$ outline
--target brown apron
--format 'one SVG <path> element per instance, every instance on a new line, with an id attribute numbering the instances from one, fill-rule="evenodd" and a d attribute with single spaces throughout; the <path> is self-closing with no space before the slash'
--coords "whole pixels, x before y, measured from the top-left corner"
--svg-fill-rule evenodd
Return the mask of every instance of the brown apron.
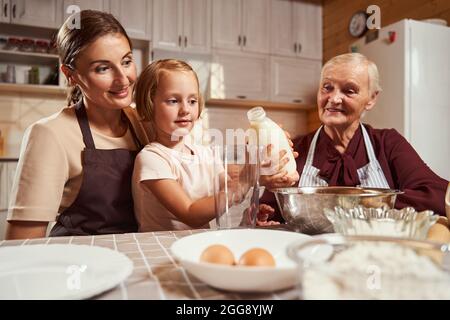
<path id="1" fill-rule="evenodd" d="M 138 150 L 116 149 L 106 150 L 96 149 L 90 128 L 85 107 L 82 101 L 75 106 L 75 111 L 85 146 L 82 155 L 83 178 L 80 190 L 74 202 L 58 216 L 57 221 L 50 233 L 51 236 L 87 235 L 116 233 L 137 232 L 137 224 L 134 214 L 134 208 L 131 187 L 131 181 L 135 157 L 142 147 L 129 120 L 129 129 L 130 129 Z"/>

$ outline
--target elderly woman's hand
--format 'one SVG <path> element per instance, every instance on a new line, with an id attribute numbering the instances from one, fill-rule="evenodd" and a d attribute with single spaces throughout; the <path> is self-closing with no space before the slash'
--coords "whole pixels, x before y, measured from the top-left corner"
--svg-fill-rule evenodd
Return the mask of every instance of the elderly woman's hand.
<path id="1" fill-rule="evenodd" d="M 279 188 L 284 187 L 290 187 L 294 185 L 299 179 L 299 175 L 297 171 L 293 172 L 292 174 L 288 174 L 287 170 L 283 169 L 288 162 L 290 158 L 285 155 L 290 151 L 282 150 L 279 153 L 279 159 L 281 159 L 276 166 L 272 166 L 273 159 L 271 155 L 273 147 L 272 145 L 267 145 L 267 152 L 268 158 L 262 160 L 261 163 L 262 172 L 271 173 L 266 175 L 262 174 L 260 177 L 260 184 L 264 186 L 269 189 Z"/>

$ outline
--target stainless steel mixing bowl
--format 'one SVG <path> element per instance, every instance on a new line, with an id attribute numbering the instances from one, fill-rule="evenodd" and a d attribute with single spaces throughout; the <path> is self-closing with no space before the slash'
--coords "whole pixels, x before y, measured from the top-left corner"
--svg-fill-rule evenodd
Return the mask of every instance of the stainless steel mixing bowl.
<path id="1" fill-rule="evenodd" d="M 373 188 L 351 187 L 295 187 L 291 188 L 280 188 L 271 190 L 275 195 L 281 213 L 286 223 L 293 227 L 300 232 L 310 234 L 316 234 L 330 232 L 334 232 L 332 224 L 327 218 L 324 213 L 325 208 L 332 210 L 337 206 L 346 209 L 353 208 L 361 205 L 368 208 L 375 208 L 382 207 L 393 208 L 397 195 L 403 192 L 397 190 Z"/>

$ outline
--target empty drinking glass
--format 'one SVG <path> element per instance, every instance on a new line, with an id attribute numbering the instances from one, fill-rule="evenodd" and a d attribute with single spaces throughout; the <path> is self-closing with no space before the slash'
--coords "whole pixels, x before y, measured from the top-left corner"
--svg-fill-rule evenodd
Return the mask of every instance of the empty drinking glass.
<path id="1" fill-rule="evenodd" d="M 255 227 L 256 223 L 256 216 L 258 211 L 259 205 L 260 186 L 259 185 L 260 151 L 259 147 L 244 145 L 227 145 L 223 146 L 213 146 L 214 158 L 220 165 L 215 165 L 214 182 L 214 191 L 217 228 Z"/>

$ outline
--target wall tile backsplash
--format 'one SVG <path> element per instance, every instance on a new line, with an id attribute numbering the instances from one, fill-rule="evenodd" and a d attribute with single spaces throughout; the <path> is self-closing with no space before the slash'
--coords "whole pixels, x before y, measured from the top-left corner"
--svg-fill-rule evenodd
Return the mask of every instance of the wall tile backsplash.
<path id="1" fill-rule="evenodd" d="M 29 125 L 42 118 L 50 115 L 60 110 L 65 104 L 65 97 L 61 95 L 41 94 L 35 94 L 11 93 L 3 94 L 0 97 L 0 129 L 5 142 L 5 147 L 4 156 L 9 156 L 14 157 L 18 155 L 24 131 Z"/>

